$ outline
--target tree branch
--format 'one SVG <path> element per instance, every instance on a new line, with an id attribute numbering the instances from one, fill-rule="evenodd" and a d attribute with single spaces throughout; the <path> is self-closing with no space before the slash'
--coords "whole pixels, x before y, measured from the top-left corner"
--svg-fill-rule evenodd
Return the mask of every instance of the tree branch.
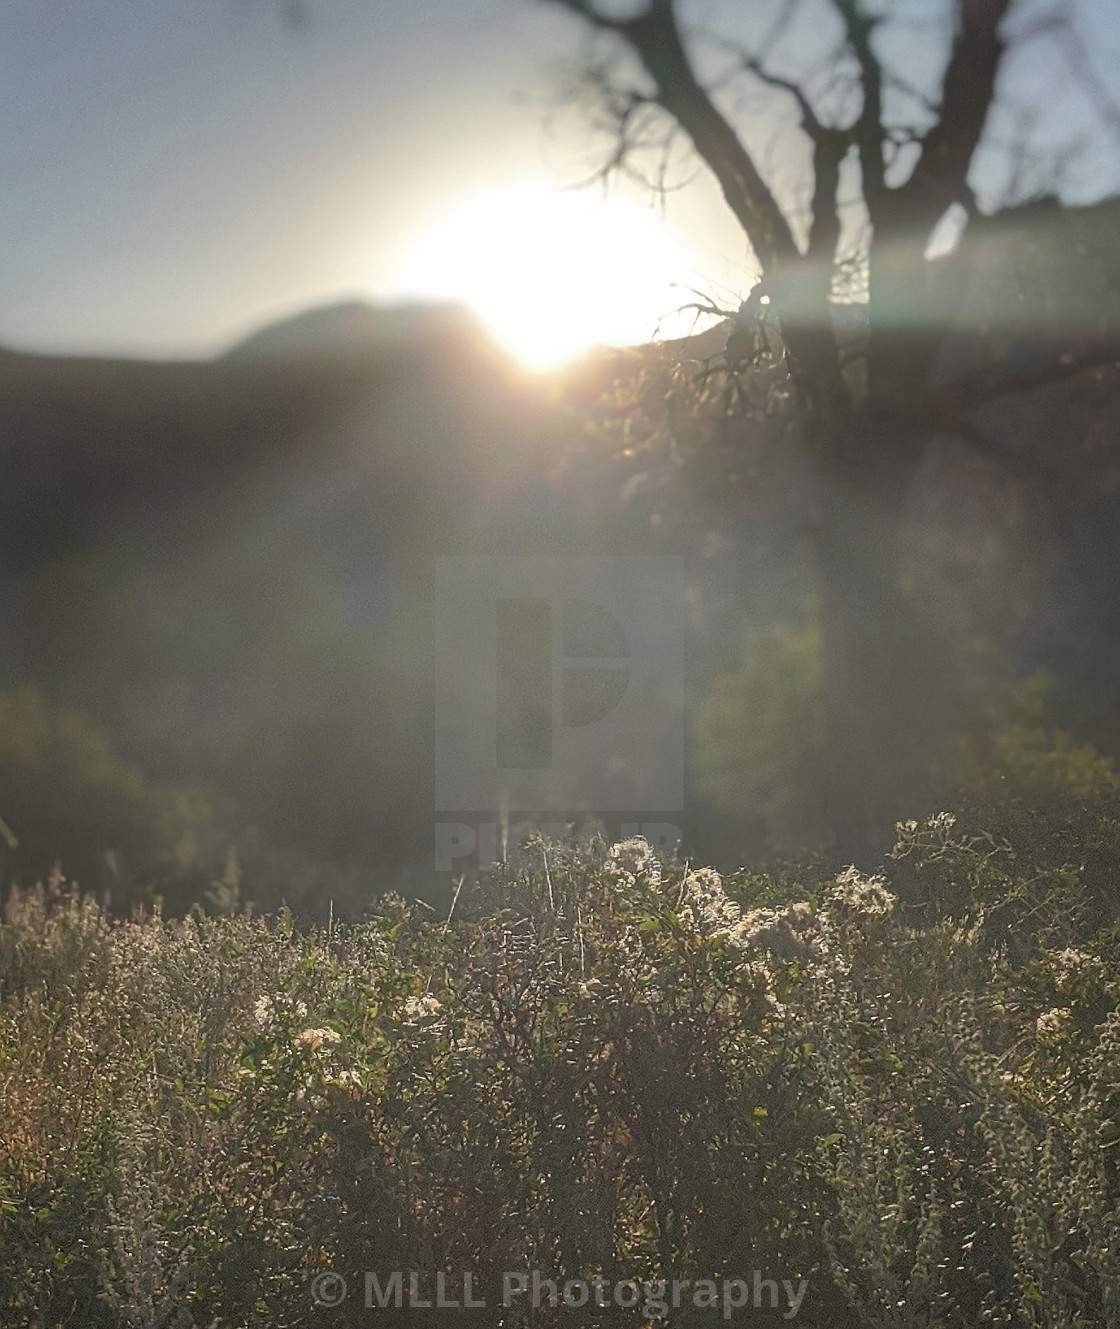
<path id="1" fill-rule="evenodd" d="M 795 100 L 800 112 L 801 126 L 813 144 L 813 189 L 811 201 L 811 222 L 808 240 L 807 255 L 831 263 L 840 236 L 840 224 L 837 203 L 840 165 L 853 139 L 852 131 L 823 124 L 805 91 L 804 84 L 770 72 L 758 57 L 749 55 L 734 46 L 741 67 L 769 87 L 789 93 Z"/>
<path id="2" fill-rule="evenodd" d="M 755 251 L 764 274 L 771 274 L 799 257 L 790 226 L 745 147 L 697 79 L 683 45 L 670 0 L 649 0 L 648 10 L 630 19 L 614 19 L 599 12 L 589 0 L 554 0 L 602 29 L 617 34 L 633 48 L 657 88 L 657 100 L 677 121 L 716 178 L 728 204 Z"/>
<path id="3" fill-rule="evenodd" d="M 792 375 L 811 411 L 825 416 L 849 408 L 848 391 L 840 372 L 828 305 L 835 246 L 839 230 L 835 196 L 845 139 L 822 126 L 800 87 L 795 91 L 810 129 L 828 149 L 817 153 L 811 257 L 800 254 L 789 222 L 760 173 L 750 153 L 697 78 L 683 44 L 671 0 L 649 0 L 647 10 L 630 19 L 613 19 L 596 11 L 588 0 L 557 0 L 566 7 L 621 37 L 638 56 L 656 89 L 657 101 L 677 122 L 717 180 L 727 202 L 759 260 L 790 357 Z"/>
<path id="4" fill-rule="evenodd" d="M 801 116 L 801 123 L 806 132 L 815 143 L 827 135 L 840 132 L 823 125 L 817 115 L 802 86 L 794 81 L 768 72 L 758 58 L 739 53 L 743 68 L 768 86 L 788 92 L 796 100 Z"/>
<path id="5" fill-rule="evenodd" d="M 873 223 L 877 221 L 881 201 L 885 191 L 884 132 L 882 116 L 882 98 L 883 72 L 870 43 L 875 21 L 866 18 L 859 12 L 857 0 L 834 0 L 844 21 L 850 42 L 860 68 L 863 97 L 863 106 L 854 127 L 860 160 L 864 198 Z"/>
<path id="6" fill-rule="evenodd" d="M 922 154 L 909 179 L 898 189 L 891 192 L 891 216 L 907 227 L 913 222 L 932 225 L 954 201 L 969 205 L 972 196 L 966 179 L 994 98 L 995 86 L 1005 46 L 998 32 L 1011 0 L 961 0 L 959 25 L 944 79 L 938 120 L 922 140 Z"/>

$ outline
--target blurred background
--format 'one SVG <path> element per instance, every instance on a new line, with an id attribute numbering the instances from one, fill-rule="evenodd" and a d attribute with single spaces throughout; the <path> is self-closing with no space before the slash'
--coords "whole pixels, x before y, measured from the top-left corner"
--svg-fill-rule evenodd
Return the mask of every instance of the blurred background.
<path id="1" fill-rule="evenodd" d="M 434 559 L 463 553 L 669 553 L 685 557 L 688 757 L 683 852 L 721 866 L 828 855 L 836 841 L 825 794 L 819 608 L 808 532 L 818 499 L 809 465 L 787 436 L 736 409 L 727 374 L 713 374 L 757 266 L 716 187 L 678 145 L 609 184 L 598 176 L 613 135 L 586 95 L 598 48 L 562 7 L 524 0 L 330 0 L 282 5 L 236 0 L 37 6 L 2 0 L 0 55 L 0 341 L 0 868 L 5 886 L 61 869 L 123 910 L 159 895 L 176 911 L 198 899 L 356 913 L 387 888 L 443 899 L 449 883 L 433 870 L 432 598 Z M 914 817 L 983 792 L 1015 768 L 1015 751 L 1067 736 L 1111 757 L 1120 742 L 1120 378 L 1107 367 L 992 406 L 989 433 L 1008 442 L 1014 465 L 946 437 L 930 450 L 912 489 L 905 520 L 905 588 L 924 625 L 908 713 L 924 774 L 900 785 Z M 1107 0 L 1079 0 L 1065 17 L 1079 44 L 1074 74 L 1065 40 L 1025 42 L 974 169 L 973 267 L 939 371 L 946 382 L 990 359 L 1008 373 L 1118 335 L 1120 113 L 1107 98 L 1120 38 Z M 773 88 L 742 104 L 778 192 L 797 187 L 797 116 Z M 899 60 L 920 72 L 938 61 L 925 33 L 903 22 Z M 691 8 L 709 25 L 762 22 L 714 0 Z"/>

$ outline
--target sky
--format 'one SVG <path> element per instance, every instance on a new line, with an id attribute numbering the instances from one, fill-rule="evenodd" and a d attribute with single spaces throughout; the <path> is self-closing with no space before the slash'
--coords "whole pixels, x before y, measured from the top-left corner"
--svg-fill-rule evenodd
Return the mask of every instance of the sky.
<path id="1" fill-rule="evenodd" d="M 286 24 L 279 0 L 0 0 L 0 343 L 24 349 L 163 357 L 213 354 L 268 320 L 332 299 L 464 299 L 481 309 L 499 331 L 520 319 L 540 334 L 520 349 L 543 364 L 568 354 L 578 303 L 605 289 L 623 314 L 613 320 L 604 296 L 595 332 L 607 340 L 641 339 L 698 284 L 710 292 L 741 291 L 750 284 L 750 255 L 710 181 L 700 177 L 660 206 L 638 188 L 557 193 L 585 176 L 590 161 L 572 113 L 554 113 L 562 67 L 578 59 L 584 34 L 567 15 L 534 0 L 306 0 L 308 22 Z M 1101 69 L 1116 27 L 1115 0 L 1076 0 Z M 1035 54 L 1028 81 L 1046 83 L 1045 58 Z"/>

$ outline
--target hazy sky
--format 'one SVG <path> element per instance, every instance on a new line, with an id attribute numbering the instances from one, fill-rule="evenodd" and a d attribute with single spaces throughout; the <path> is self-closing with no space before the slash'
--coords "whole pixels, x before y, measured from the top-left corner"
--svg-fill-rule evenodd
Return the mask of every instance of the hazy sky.
<path id="1" fill-rule="evenodd" d="M 271 0 L 0 0 L 0 341 L 19 347 L 160 354 L 208 353 L 261 321 L 341 294 L 402 295 L 447 223 L 474 199 L 549 178 L 573 178 L 573 158 L 548 138 L 545 100 L 555 85 L 554 63 L 579 50 L 580 32 L 566 16 L 530 0 L 309 0 L 310 23 L 298 31 L 282 22 Z M 668 217 L 675 261 L 718 282 L 736 284 L 745 272 L 745 249 L 709 186 L 701 185 L 674 200 Z M 1115 35 L 1117 0 L 1079 0 L 1102 63 L 1102 37 Z M 440 294 L 435 276 L 423 294 Z M 486 230 L 485 210 L 472 223 Z"/>

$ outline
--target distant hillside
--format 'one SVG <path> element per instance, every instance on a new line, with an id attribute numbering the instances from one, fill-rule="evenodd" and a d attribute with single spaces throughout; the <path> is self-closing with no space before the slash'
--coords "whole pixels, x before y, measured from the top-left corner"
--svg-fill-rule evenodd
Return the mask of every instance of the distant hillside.
<path id="1" fill-rule="evenodd" d="M 235 797 L 234 821 L 318 861 L 368 861 L 431 833 L 430 624 L 426 618 L 434 554 L 487 547 L 494 541 L 539 539 L 556 507 L 543 480 L 542 450 L 551 446 L 540 402 L 477 326 L 457 309 L 385 310 L 351 305 L 310 312 L 257 334 L 212 362 L 154 363 L 0 353 L 0 615 L 0 692 L 33 683 L 52 705 L 77 707 L 112 736 L 117 752 L 155 780 L 202 783 L 215 806 Z M 57 851 L 74 871 L 97 878 L 86 849 L 55 842 L 29 857 L 35 837 L 17 813 L 21 792 L 0 779 L 0 814 L 25 844 L 14 866 L 41 872 Z"/>
<path id="2" fill-rule="evenodd" d="M 479 323 L 461 306 L 453 304 L 431 304 L 382 307 L 355 300 L 299 311 L 279 321 L 273 322 L 240 341 L 225 356 L 236 361 L 308 357 L 321 358 L 356 358 L 398 353 L 414 354 L 425 344 L 480 341 L 483 336 Z"/>
<path id="3" fill-rule="evenodd" d="M 173 501 L 196 488 L 228 483 L 229 475 L 292 456 L 314 439 L 318 445 L 360 399 L 379 405 L 391 398 L 398 404 L 414 388 L 417 397 L 446 401 L 456 393 L 479 408 L 486 391 L 507 393 L 513 373 L 476 325 L 458 310 L 386 310 L 350 305 L 309 312 L 254 335 L 216 362 L 166 363 L 0 353 L 0 456 L 6 480 L 0 498 L 0 545 L 8 558 L 35 557 L 56 543 L 84 535 L 103 518 L 115 520 L 132 509 Z M 428 433 L 410 449 L 413 464 L 448 463 L 462 452 L 461 430 L 448 430 L 437 438 Z M 409 424 L 402 416 L 396 435 L 382 430 L 375 446 L 380 455 L 401 460 Z"/>

